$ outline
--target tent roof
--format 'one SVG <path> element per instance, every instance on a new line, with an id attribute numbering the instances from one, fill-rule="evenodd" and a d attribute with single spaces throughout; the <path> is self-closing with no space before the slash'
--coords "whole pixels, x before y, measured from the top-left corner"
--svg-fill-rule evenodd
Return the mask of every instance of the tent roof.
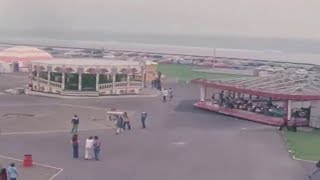
<path id="1" fill-rule="evenodd" d="M 31 47 L 18 46 L 16 47 L 8 48 L 0 52 L 0 60 L 5 61 L 22 61 L 41 60 L 45 60 L 52 59 L 52 56 L 48 53 L 44 51 L 37 48 Z"/>
<path id="2" fill-rule="evenodd" d="M 214 80 L 198 79 L 192 80 L 193 83 L 200 84 L 207 87 L 211 87 L 223 90 L 238 92 L 260 96 L 265 97 L 293 100 L 320 100 L 320 74 L 313 72 L 304 73 L 290 72 L 280 73 L 271 76 L 263 77 L 249 77 L 229 79 L 219 80 Z"/>

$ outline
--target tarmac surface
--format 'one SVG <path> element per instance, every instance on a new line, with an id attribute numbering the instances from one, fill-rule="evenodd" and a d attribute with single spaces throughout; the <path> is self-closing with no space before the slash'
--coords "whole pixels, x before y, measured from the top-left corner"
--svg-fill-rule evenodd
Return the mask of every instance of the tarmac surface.
<path id="1" fill-rule="evenodd" d="M 249 180 L 307 180 L 308 172 L 303 163 L 293 160 L 288 153 L 282 137 L 276 128 L 195 109 L 191 106 L 199 97 L 199 88 L 190 84 L 173 84 L 164 86 L 174 88 L 174 99 L 166 103 L 161 103 L 161 97 L 106 99 L 66 99 L 21 95 L 10 95 L 5 92 L 6 88 L 13 88 L 26 79 L 21 75 L 0 75 L 0 118 L 0 126 L 2 134 L 0 136 L 0 155 L 20 159 L 26 154 L 32 154 L 35 162 L 63 169 L 54 179 L 59 180 L 87 180 L 91 179 L 134 180 L 213 180 L 230 180 L 234 179 Z M 110 124 L 106 119 L 103 112 L 111 107 L 115 107 L 121 110 L 129 112 L 133 129 L 116 136 Z M 92 135 L 98 135 L 102 142 L 101 161 L 84 160 L 84 142 L 87 137 Z M 73 114 L 78 114 L 80 118 L 80 130 L 79 134 L 81 142 L 80 159 L 73 159 L 70 142 L 71 135 L 69 131 L 71 127 L 70 121 Z M 139 120 L 139 116 L 142 111 L 148 112 L 147 129 L 142 129 Z"/>

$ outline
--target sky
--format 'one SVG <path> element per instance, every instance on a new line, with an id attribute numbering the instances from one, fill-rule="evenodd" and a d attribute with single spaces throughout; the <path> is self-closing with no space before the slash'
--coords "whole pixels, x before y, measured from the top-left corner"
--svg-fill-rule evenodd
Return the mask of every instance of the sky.
<path id="1" fill-rule="evenodd" d="M 89 32 L 96 31 L 128 33 L 144 33 L 210 35 L 219 36 L 238 36 L 243 37 L 307 39 L 320 40 L 320 1 L 318 0 L 0 0 L 0 33 L 4 33 L 10 31 L 25 31 L 38 32 L 44 31 L 71 32 L 75 31 L 80 32 Z"/>

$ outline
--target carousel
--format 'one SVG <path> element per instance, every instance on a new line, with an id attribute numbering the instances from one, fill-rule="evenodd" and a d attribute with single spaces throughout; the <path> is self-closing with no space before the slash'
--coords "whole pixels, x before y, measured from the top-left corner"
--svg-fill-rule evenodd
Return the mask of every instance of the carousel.
<path id="1" fill-rule="evenodd" d="M 65 95 L 94 96 L 111 95 L 134 94 L 138 94 L 142 92 L 145 86 L 145 62 L 114 60 L 86 59 L 53 59 L 55 60 L 41 61 L 32 61 L 29 67 L 29 89 L 32 91 Z"/>
<path id="2" fill-rule="evenodd" d="M 285 121 L 286 121 L 297 126 L 303 126 L 320 127 L 320 115 L 319 111 L 320 103 L 320 74 L 315 72 L 302 73 L 288 72 L 265 77 L 247 77 L 230 79 L 218 80 L 194 79 L 192 83 L 200 85 L 200 101 L 194 104 L 195 107 L 201 109 L 239 118 L 262 123 L 275 126 L 280 126 Z"/>

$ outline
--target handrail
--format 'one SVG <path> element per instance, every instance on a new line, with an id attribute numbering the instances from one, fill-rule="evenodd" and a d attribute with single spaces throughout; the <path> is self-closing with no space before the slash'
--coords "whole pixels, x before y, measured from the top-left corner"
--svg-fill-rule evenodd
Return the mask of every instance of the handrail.
<path id="1" fill-rule="evenodd" d="M 126 87 L 127 86 L 127 82 L 125 81 L 121 82 L 116 82 L 115 85 L 116 89 L 118 87 Z"/>
<path id="2" fill-rule="evenodd" d="M 99 84 L 99 90 L 101 90 L 112 89 L 113 85 L 113 83 L 106 83 L 104 84 Z"/>
<path id="3" fill-rule="evenodd" d="M 130 81 L 129 84 L 129 86 L 139 86 L 139 88 L 142 84 L 142 82 L 140 81 Z"/>
<path id="4" fill-rule="evenodd" d="M 48 81 L 48 80 L 41 78 L 35 78 L 33 81 L 32 79 L 33 83 L 37 83 L 38 82 L 42 84 L 48 85 Z M 54 87 L 61 88 L 62 88 L 62 83 L 57 82 L 53 81 L 49 81 L 50 82 L 49 85 Z"/>
<path id="5" fill-rule="evenodd" d="M 48 84 L 48 80 L 40 78 L 38 78 L 39 83 L 46 84 Z"/>
<path id="6" fill-rule="evenodd" d="M 58 88 L 62 88 L 62 83 L 51 81 L 50 82 L 50 86 L 57 87 Z"/>
<path id="7" fill-rule="evenodd" d="M 142 83 L 141 81 L 130 81 L 129 84 L 127 84 L 127 81 L 124 81 L 120 82 L 115 82 L 115 86 L 114 87 L 117 88 L 126 88 L 127 86 L 128 85 L 130 86 L 128 87 L 139 87 L 143 84 Z M 114 83 L 107 83 L 103 84 L 99 84 L 99 90 L 104 90 L 111 89 L 113 88 L 113 84 Z"/>

